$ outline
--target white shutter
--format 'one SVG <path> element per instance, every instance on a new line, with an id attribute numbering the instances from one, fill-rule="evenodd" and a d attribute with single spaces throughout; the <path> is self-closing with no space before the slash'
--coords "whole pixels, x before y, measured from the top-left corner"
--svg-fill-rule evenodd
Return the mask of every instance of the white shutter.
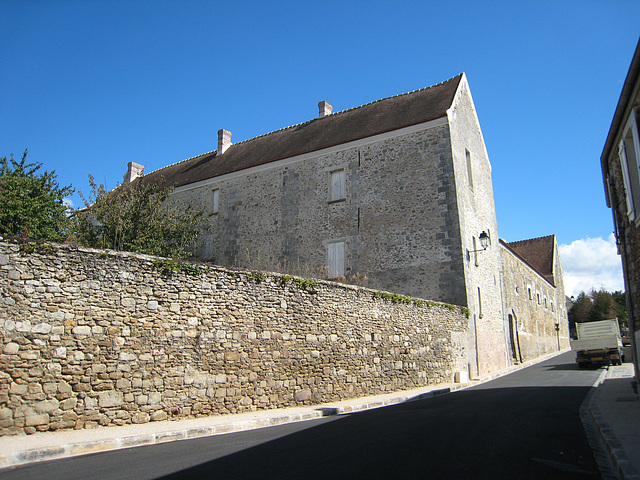
<path id="1" fill-rule="evenodd" d="M 633 200 L 633 193 L 630 180 L 628 161 L 626 151 L 625 145 L 625 141 L 621 140 L 619 147 L 619 153 L 621 164 L 622 173 L 625 192 L 625 196 L 627 208 L 627 214 L 630 221 L 633 221 L 635 218 L 635 212 Z"/>
<path id="2" fill-rule="evenodd" d="M 211 213 L 213 214 L 217 214 L 219 210 L 219 191 L 220 190 L 216 189 L 212 191 L 212 198 Z"/>
<path id="3" fill-rule="evenodd" d="M 343 169 L 330 172 L 330 200 L 332 201 L 341 200 L 345 198 L 345 173 Z"/>
<path id="4" fill-rule="evenodd" d="M 327 245 L 328 251 L 328 278 L 334 278 L 344 276 L 344 254 L 345 246 L 344 242 L 339 242 L 333 243 Z"/>

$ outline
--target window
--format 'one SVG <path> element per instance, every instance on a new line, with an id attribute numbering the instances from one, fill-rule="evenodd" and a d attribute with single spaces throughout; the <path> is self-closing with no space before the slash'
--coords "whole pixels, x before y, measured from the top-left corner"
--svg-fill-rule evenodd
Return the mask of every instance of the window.
<path id="1" fill-rule="evenodd" d="M 328 269 L 328 278 L 331 279 L 344 276 L 345 268 L 345 242 L 337 242 L 335 243 L 331 243 L 327 245 Z"/>
<path id="2" fill-rule="evenodd" d="M 475 237 L 473 237 L 472 240 L 473 247 L 473 251 L 475 256 L 475 265 L 476 267 L 479 266 L 478 257 L 477 246 L 477 242 Z"/>
<path id="3" fill-rule="evenodd" d="M 211 200 L 211 214 L 213 215 L 218 213 L 219 211 L 219 189 L 216 189 L 212 191 Z"/>
<path id="4" fill-rule="evenodd" d="M 639 137 L 635 111 L 633 110 L 623 132 L 622 139 L 619 145 L 619 153 L 623 178 L 627 208 L 627 214 L 630 221 L 634 221 L 639 216 L 636 209 L 640 209 L 640 141 Z"/>
<path id="5" fill-rule="evenodd" d="M 470 151 L 465 149 L 466 155 L 467 172 L 468 178 L 469 187 L 473 190 L 473 179 L 472 166 L 471 155 Z"/>
<path id="6" fill-rule="evenodd" d="M 329 196 L 329 201 L 333 202 L 343 200 L 345 199 L 345 173 L 344 169 L 338 169 L 330 172 Z"/>

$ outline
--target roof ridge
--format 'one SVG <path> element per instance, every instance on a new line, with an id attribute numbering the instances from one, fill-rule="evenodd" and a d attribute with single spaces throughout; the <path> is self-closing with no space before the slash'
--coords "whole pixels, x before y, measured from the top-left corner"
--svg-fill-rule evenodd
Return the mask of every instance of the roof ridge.
<path id="1" fill-rule="evenodd" d="M 504 242 L 510 245 L 516 244 L 538 240 L 545 239 L 556 236 L 554 235 L 556 234 L 552 234 L 548 235 L 526 239 L 516 241 Z"/>
<path id="2" fill-rule="evenodd" d="M 230 149 L 237 145 L 246 144 L 255 140 L 283 132 L 291 129 L 300 127 L 325 118 L 329 118 L 342 115 L 354 111 L 388 100 L 414 94 L 444 85 L 456 79 L 464 76 L 464 71 L 450 78 L 435 84 L 429 86 L 403 93 L 386 97 L 361 105 L 347 109 L 332 113 L 326 116 L 313 118 L 307 121 L 285 127 L 231 144 Z M 208 152 L 193 156 L 183 160 L 175 162 L 145 174 L 144 176 L 156 174 L 171 167 L 202 157 L 216 153 L 218 149 Z"/>
<path id="3" fill-rule="evenodd" d="M 211 154 L 217 152 L 217 149 L 209 152 L 207 152 L 187 158 L 159 168 L 153 171 L 144 174 L 143 176 L 146 176 L 174 166 L 194 159 L 200 157 Z"/>
<path id="4" fill-rule="evenodd" d="M 361 105 L 329 114 L 322 117 L 318 117 L 296 124 L 285 127 L 266 133 L 232 144 L 234 145 L 239 145 L 260 138 L 281 132 L 293 128 L 305 125 L 315 121 L 339 115 L 366 107 L 383 101 L 408 95 L 440 86 L 453 80 L 463 75 L 463 73 L 461 73 L 436 84 L 407 92 L 386 97 Z"/>

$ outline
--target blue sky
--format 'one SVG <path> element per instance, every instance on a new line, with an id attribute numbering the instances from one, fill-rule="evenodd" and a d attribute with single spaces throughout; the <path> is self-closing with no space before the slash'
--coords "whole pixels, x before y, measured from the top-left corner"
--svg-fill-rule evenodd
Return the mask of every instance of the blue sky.
<path id="1" fill-rule="evenodd" d="M 189 1 L 0 0 L 0 66 L 0 156 L 20 155 L 28 147 L 29 159 L 57 172 L 59 181 L 88 193 L 88 174 L 111 189 L 121 182 L 129 160 L 144 164 L 147 172 L 217 148 L 217 129 L 232 130 L 234 143 L 316 117 L 318 100 L 327 100 L 338 111 L 441 82 L 463 71 L 467 74 L 492 166 L 500 238 L 511 241 L 556 233 L 570 291 L 577 285 L 623 289 L 619 264 L 611 238 L 612 220 L 604 200 L 599 160 L 615 107 L 640 33 L 640 4 L 637 0 L 407 1 L 239 2 Z M 75 206 L 82 206 L 77 194 L 71 200 Z"/>

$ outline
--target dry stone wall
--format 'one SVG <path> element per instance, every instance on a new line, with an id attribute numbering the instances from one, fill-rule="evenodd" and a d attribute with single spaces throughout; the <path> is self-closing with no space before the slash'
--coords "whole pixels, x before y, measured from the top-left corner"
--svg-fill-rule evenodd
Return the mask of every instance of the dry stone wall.
<path id="1" fill-rule="evenodd" d="M 0 239 L 0 433 L 4 435 L 62 429 L 117 425 L 317 403 L 452 381 L 456 372 L 466 368 L 467 318 L 463 308 L 431 303 L 394 303 L 403 299 L 362 288 L 320 281 L 311 282 L 281 275 L 244 272 L 187 264 L 188 268 L 169 261 L 141 255 L 93 250 L 64 245 L 40 245 Z"/>

